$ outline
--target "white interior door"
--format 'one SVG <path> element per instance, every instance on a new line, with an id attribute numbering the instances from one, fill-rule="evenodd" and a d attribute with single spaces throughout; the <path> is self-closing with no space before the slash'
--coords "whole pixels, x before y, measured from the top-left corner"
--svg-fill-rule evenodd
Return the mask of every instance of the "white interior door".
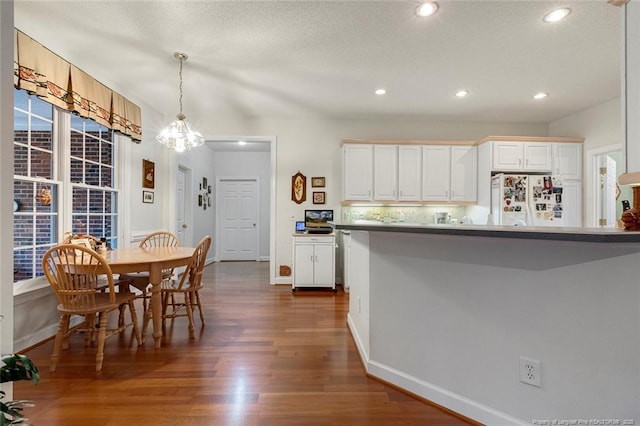
<path id="1" fill-rule="evenodd" d="M 598 158 L 600 179 L 599 186 L 600 191 L 596 191 L 596 203 L 598 210 L 599 226 L 614 227 L 617 219 L 616 214 L 616 181 L 617 177 L 616 162 L 608 154 L 603 154 Z"/>
<path id="2" fill-rule="evenodd" d="M 258 260 L 258 237 L 259 233 L 258 218 L 258 184 L 257 179 L 226 179 L 220 181 L 221 201 L 221 223 L 220 260 Z"/>
<path id="3" fill-rule="evenodd" d="M 176 179 L 176 234 L 181 244 L 187 246 L 191 245 L 191 242 L 187 240 L 187 230 L 188 226 L 187 219 L 187 208 L 186 204 L 187 194 L 186 196 L 187 188 L 187 172 L 184 168 L 179 167 L 177 172 Z"/>

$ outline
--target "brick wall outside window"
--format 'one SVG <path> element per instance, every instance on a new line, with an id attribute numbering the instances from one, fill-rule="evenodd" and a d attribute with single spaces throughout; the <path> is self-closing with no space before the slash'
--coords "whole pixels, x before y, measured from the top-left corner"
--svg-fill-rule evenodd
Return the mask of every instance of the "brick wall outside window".
<path id="1" fill-rule="evenodd" d="M 42 276 L 41 258 L 44 252 L 62 240 L 61 232 L 86 233 L 99 237 L 107 237 L 111 247 L 117 247 L 117 201 L 118 193 L 115 187 L 115 148 L 113 142 L 113 132 L 91 120 L 66 113 L 53 114 L 54 107 L 21 90 L 15 90 L 14 95 L 14 198 L 19 204 L 19 209 L 14 214 L 14 282 Z M 61 190 L 64 185 L 71 185 L 71 217 L 66 220 L 60 216 Z M 72 154 L 68 160 L 68 176 L 56 176 L 55 153 L 63 154 L 66 145 Z M 71 129 L 61 142 L 54 143 L 54 136 L 62 120 L 70 120 Z M 44 205 L 38 195 L 43 188 L 51 192 L 52 200 L 49 205 Z M 71 229 L 61 230 L 60 222 L 71 223 Z"/>

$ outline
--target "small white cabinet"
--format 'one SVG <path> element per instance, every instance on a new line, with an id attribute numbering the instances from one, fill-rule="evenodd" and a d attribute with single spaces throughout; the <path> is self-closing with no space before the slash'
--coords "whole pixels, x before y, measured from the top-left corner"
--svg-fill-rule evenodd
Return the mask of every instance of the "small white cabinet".
<path id="1" fill-rule="evenodd" d="M 537 142 L 501 141 L 499 142 L 492 142 L 492 169 L 495 171 L 523 171 L 532 172 L 536 171 L 545 172 L 552 172 L 552 144 L 545 142 Z"/>
<path id="2" fill-rule="evenodd" d="M 369 144 L 347 144 L 343 146 L 343 200 L 356 201 L 372 201 L 373 173 L 373 146 Z"/>
<path id="3" fill-rule="evenodd" d="M 297 234 L 293 236 L 293 272 L 292 291 L 299 287 L 328 287 L 335 290 L 335 235 Z"/>

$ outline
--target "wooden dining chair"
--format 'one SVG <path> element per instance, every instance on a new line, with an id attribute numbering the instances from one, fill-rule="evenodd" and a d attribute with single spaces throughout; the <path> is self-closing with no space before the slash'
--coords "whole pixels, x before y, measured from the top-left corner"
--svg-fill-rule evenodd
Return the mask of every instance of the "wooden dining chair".
<path id="1" fill-rule="evenodd" d="M 150 296 L 148 289 L 150 284 L 148 272 L 139 272 L 135 273 L 119 274 L 119 284 L 128 284 L 134 287 L 142 293 L 137 297 L 142 299 L 143 309 L 143 316 L 149 307 L 149 302 Z M 173 233 L 165 231 L 158 231 L 148 235 L 139 243 L 139 247 L 145 248 L 156 247 L 180 247 L 179 239 Z M 174 274 L 174 268 L 162 269 L 162 280 L 170 279 Z"/>
<path id="2" fill-rule="evenodd" d="M 186 316 L 189 322 L 189 333 L 190 337 L 195 337 L 195 327 L 193 315 L 193 309 L 197 307 L 199 314 L 202 326 L 206 325 L 200 298 L 199 291 L 203 287 L 202 280 L 206 259 L 212 240 L 210 236 L 206 236 L 198 244 L 193 253 L 191 260 L 179 279 L 164 280 L 161 284 L 162 312 L 162 316 L 163 328 L 165 325 L 165 320 Z M 152 318 L 152 312 L 149 308 L 145 314 L 143 328 L 143 332 L 146 331 L 149 322 Z M 178 302 L 179 298 L 180 293 L 184 297 Z"/>
<path id="3" fill-rule="evenodd" d="M 64 345 L 68 346 L 69 335 L 77 331 L 85 331 L 85 347 L 93 343 L 97 319 L 97 342 L 96 371 L 101 371 L 104 357 L 104 343 L 107 337 L 123 332 L 128 326 L 133 326 L 133 332 L 139 345 L 142 344 L 134 302 L 135 295 L 130 292 L 116 292 L 112 271 L 105 259 L 98 253 L 86 247 L 72 244 L 61 244 L 50 249 L 44 254 L 42 262 L 44 273 L 58 300 L 59 326 L 55 339 L 53 353 L 51 358 L 50 371 L 55 371 Z M 131 322 L 111 329 L 108 328 L 107 317 L 110 312 L 118 311 L 121 306 L 129 308 Z M 84 316 L 84 321 L 76 326 L 70 327 L 70 321 L 73 316 Z M 108 290 L 104 292 L 99 291 L 99 283 L 106 281 Z"/>

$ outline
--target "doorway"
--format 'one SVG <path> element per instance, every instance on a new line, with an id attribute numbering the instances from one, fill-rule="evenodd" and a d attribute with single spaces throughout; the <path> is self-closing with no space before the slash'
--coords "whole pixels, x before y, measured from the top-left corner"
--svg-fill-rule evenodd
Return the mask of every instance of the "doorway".
<path id="1" fill-rule="evenodd" d="M 629 198 L 625 193 L 626 188 L 617 185 L 618 176 L 624 172 L 624 162 L 622 145 L 612 145 L 587 152 L 587 159 L 590 172 L 588 176 L 587 188 L 590 188 L 587 193 L 588 201 L 585 205 L 586 209 L 585 216 L 587 226 L 594 227 L 616 227 L 622 212 L 621 200 Z"/>
<path id="2" fill-rule="evenodd" d="M 190 193 L 191 183 L 191 170 L 179 164 L 176 176 L 176 221 L 175 225 L 176 235 L 181 244 L 185 246 L 192 246 L 192 231 L 190 224 L 192 217 L 191 204 L 186 201 L 192 198 Z"/>
<path id="3" fill-rule="evenodd" d="M 260 202 L 259 178 L 218 178 L 216 186 L 218 190 L 217 194 L 218 218 L 218 253 L 220 253 L 220 261 L 258 261 L 260 228 L 258 215 Z"/>

